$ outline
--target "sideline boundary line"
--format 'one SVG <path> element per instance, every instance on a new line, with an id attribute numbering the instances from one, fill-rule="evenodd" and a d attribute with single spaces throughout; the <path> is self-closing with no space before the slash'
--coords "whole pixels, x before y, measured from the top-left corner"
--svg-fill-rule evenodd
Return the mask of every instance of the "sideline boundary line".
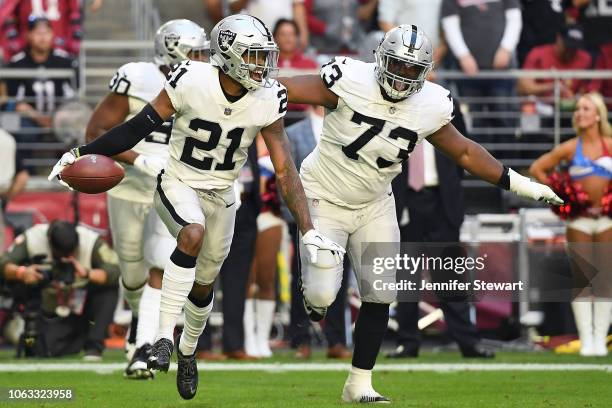
<path id="1" fill-rule="evenodd" d="M 411 371 L 428 372 L 492 371 L 597 371 L 612 372 L 612 364 L 586 364 L 578 363 L 574 364 L 502 363 L 479 364 L 461 363 L 427 363 L 417 364 L 379 364 L 375 366 L 375 371 L 388 371 L 407 372 Z M 199 362 L 197 368 L 203 372 L 212 371 L 262 371 L 266 372 L 319 371 L 348 371 L 350 363 L 213 363 Z M 92 372 L 106 374 L 124 370 L 127 363 L 85 363 L 81 362 L 67 363 L 59 363 L 33 362 L 31 363 L 14 363 L 0 364 L 0 373 L 19 372 L 51 372 L 55 371 Z M 176 364 L 172 363 L 170 367 L 172 371 L 176 371 Z"/>

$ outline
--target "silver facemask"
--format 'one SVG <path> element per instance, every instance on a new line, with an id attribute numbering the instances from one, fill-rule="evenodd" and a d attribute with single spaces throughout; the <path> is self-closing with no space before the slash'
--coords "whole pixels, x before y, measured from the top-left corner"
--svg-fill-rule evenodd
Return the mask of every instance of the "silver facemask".
<path id="1" fill-rule="evenodd" d="M 262 21 L 249 15 L 240 14 L 227 17 L 220 21 L 213 29 L 211 33 L 211 64 L 216 66 L 247 89 L 251 91 L 263 87 L 271 87 L 278 71 L 277 66 L 279 51 L 271 33 Z"/>
<path id="2" fill-rule="evenodd" d="M 433 67 L 432 58 L 433 54 L 431 42 L 422 29 L 415 25 L 405 24 L 394 28 L 387 32 L 375 51 L 376 69 L 376 77 L 378 82 L 390 99 L 399 100 L 404 99 L 420 91 L 429 73 Z"/>

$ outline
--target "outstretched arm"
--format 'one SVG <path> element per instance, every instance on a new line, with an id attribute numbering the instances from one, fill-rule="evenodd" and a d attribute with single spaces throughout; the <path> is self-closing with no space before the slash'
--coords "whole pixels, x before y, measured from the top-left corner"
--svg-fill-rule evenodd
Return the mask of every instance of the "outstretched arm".
<path id="1" fill-rule="evenodd" d="M 141 140 L 157 129 L 162 123 L 170 118 L 176 112 L 165 90 L 162 90 L 156 98 L 151 103 L 146 105 L 138 114 L 128 121 L 120 125 L 115 127 L 90 143 L 78 148 L 79 155 L 92 154 L 99 154 L 107 156 L 113 156 L 132 148 Z"/>
<path id="2" fill-rule="evenodd" d="M 288 94 L 288 102 L 291 103 L 316 105 L 320 105 L 330 109 L 336 109 L 338 102 L 338 96 L 328 89 L 328 88 L 320 77 L 316 75 L 303 75 L 292 77 L 282 77 L 277 80 L 286 87 Z"/>
<path id="3" fill-rule="evenodd" d="M 462 135 L 453 125 L 448 123 L 426 139 L 457 163 L 460 166 L 475 176 L 483 180 L 496 185 L 500 180 L 504 166 L 497 160 L 485 149 L 480 145 Z"/>
<path id="4" fill-rule="evenodd" d="M 520 196 L 553 204 L 563 204 L 562 200 L 547 186 L 534 182 L 503 165 L 492 156 L 485 148 L 460 134 L 452 124 L 447 124 L 427 138 L 436 147 L 473 175 L 507 190 L 510 190 Z"/>
<path id="5" fill-rule="evenodd" d="M 269 152 L 275 170 L 276 178 L 281 194 L 293 216 L 300 230 L 303 234 L 313 228 L 303 187 L 291 155 L 289 143 L 287 138 L 281 118 L 260 131 L 264 140 Z"/>
<path id="6" fill-rule="evenodd" d="M 111 157 L 123 152 L 132 148 L 141 140 L 157 129 L 162 123 L 170 118 L 176 112 L 165 90 L 162 90 L 158 96 L 149 104 L 148 104 L 135 116 L 128 121 L 121 124 L 115 127 L 90 143 L 80 147 L 72 149 L 63 155 L 51 172 L 47 179 L 51 180 L 58 176 L 65 167 L 72 164 L 79 156 L 90 154 L 98 154 Z"/>
<path id="7" fill-rule="evenodd" d="M 110 92 L 96 107 L 88 123 L 86 131 L 86 139 L 88 143 L 93 141 L 110 130 L 124 122 L 129 113 L 129 97 L 126 95 Z M 150 176 L 156 176 L 165 164 L 165 160 L 153 155 L 144 155 L 136 153 L 134 150 L 130 149 L 113 156 L 113 159 L 129 165 L 131 165 L 143 173 Z"/>

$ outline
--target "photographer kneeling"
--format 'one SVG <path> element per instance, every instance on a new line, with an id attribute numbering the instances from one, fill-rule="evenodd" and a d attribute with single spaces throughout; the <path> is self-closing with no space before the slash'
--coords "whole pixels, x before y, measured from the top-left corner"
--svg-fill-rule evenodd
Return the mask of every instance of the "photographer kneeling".
<path id="1" fill-rule="evenodd" d="M 30 228 L 16 238 L 6 254 L 0 258 L 0 281 L 14 284 L 15 297 L 21 297 L 26 306 L 26 345 L 30 335 L 44 346 L 36 348 L 38 353 L 48 356 L 58 356 L 85 351 L 85 361 L 100 361 L 108 326 L 112 321 L 118 294 L 117 288 L 119 273 L 118 260 L 114 251 L 105 243 L 100 235 L 90 230 L 65 221 L 54 221 L 50 224 L 39 224 Z M 37 315 L 36 320 L 32 319 L 32 311 Z"/>

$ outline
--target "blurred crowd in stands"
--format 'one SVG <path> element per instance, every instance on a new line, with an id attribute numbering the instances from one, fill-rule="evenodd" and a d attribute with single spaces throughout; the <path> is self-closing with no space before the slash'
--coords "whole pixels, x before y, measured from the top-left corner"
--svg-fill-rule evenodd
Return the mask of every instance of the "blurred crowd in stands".
<path id="1" fill-rule="evenodd" d="M 434 65 L 439 69 L 461 71 L 466 78 L 444 84 L 451 87 L 456 98 L 468 104 L 472 128 L 490 129 L 471 136 L 479 142 L 516 142 L 515 129 L 522 126 L 517 117 L 505 114 L 514 111 L 551 118 L 555 85 L 552 79 L 484 79 L 477 76 L 482 71 L 504 71 L 520 68 L 532 70 L 612 70 L 612 0 L 203 0 L 203 16 L 196 20 L 209 33 L 215 23 L 226 15 L 243 12 L 258 17 L 269 27 L 280 49 L 279 67 L 316 70 L 332 56 L 342 54 L 373 62 L 372 52 L 386 31 L 397 25 L 409 23 L 418 25 L 426 31 L 434 46 Z M 48 78 L 43 75 L 0 75 L 0 139 L 3 169 L 0 179 L 0 196 L 3 206 L 21 190 L 41 153 L 28 148 L 26 144 L 58 141 L 53 132 L 53 114 L 62 103 L 78 96 L 78 74 L 82 40 L 85 36 L 84 9 L 94 12 L 104 5 L 102 0 L 0 0 L 0 72 L 7 73 L 9 69 L 67 69 L 75 71 L 73 78 Z M 294 158 L 298 164 L 314 147 L 322 129 L 322 109 L 290 104 L 288 109 L 297 114 L 287 116 L 288 136 L 296 140 Z M 306 327 L 308 322 L 300 306 L 296 257 L 292 257 L 288 263 L 294 278 L 291 323 L 291 344 L 298 348 L 298 358 L 310 357 L 311 334 Z M 559 88 L 560 98 L 572 111 L 577 95 L 592 91 L 601 93 L 612 108 L 612 79 L 564 79 Z M 329 321 L 323 327 L 330 357 L 347 358 L 344 313 L 346 300 L 339 296 L 338 305 L 330 311 Z M 263 281 L 257 281 L 251 270 L 251 282 L 260 290 L 260 294 L 248 293 L 245 312 L 253 314 L 253 302 L 273 301 L 277 295 L 266 285 L 275 279 L 274 274 Z M 250 248 L 249 252 L 266 251 L 267 262 L 276 263 L 276 254 L 280 249 L 280 224 L 274 224 L 275 232 L 267 241 L 275 249 Z M 252 321 L 246 321 L 248 354 L 257 354 L 257 338 L 248 338 Z M 243 341 L 223 338 L 228 349 L 241 351 Z M 285 219 L 289 234 L 295 238 L 296 228 L 289 216 Z M 243 336 L 242 321 L 225 321 L 225 325 L 237 324 L 238 338 Z M 206 354 L 210 349 L 210 338 L 202 337 L 201 351 Z M 236 249 L 236 258 L 246 258 L 242 249 Z M 15 270 L 15 278 L 20 274 L 25 280 L 28 272 Z M 274 215 L 280 219 L 285 211 L 280 207 Z M 248 271 L 251 259 L 240 259 Z M 256 231 L 248 231 L 250 238 L 254 243 Z M 458 225 L 448 229 L 458 236 Z M 259 355 L 268 357 L 270 350 L 266 349 Z M 254 164 L 262 161 L 254 152 Z M 100 349 L 98 334 L 94 346 Z M 10 143 L 11 133 L 18 144 Z"/>

